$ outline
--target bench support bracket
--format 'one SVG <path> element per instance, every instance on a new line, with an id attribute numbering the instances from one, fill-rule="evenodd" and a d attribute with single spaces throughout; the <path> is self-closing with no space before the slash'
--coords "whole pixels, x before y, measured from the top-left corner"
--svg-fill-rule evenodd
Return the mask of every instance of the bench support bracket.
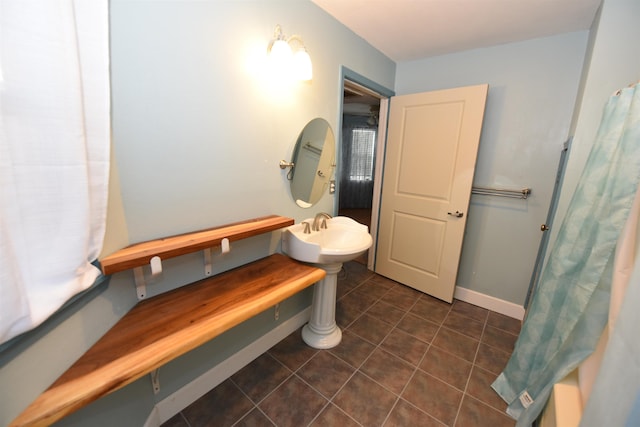
<path id="1" fill-rule="evenodd" d="M 154 394 L 158 394 L 160 390 L 159 369 L 160 368 L 156 369 L 150 373 L 151 381 L 154 393 Z"/>
<path id="2" fill-rule="evenodd" d="M 139 300 L 145 299 L 146 295 L 146 283 L 144 274 L 143 267 L 137 267 L 133 269 L 134 271 L 134 277 L 136 288 L 137 296 Z"/>

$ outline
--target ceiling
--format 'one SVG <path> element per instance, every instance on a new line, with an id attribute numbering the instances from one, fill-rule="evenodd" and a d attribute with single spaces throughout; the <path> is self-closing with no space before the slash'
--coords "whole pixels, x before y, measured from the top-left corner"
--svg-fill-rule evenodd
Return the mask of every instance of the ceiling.
<path id="1" fill-rule="evenodd" d="M 317 5 L 395 62 L 409 61 L 439 55 L 565 33 L 589 29 L 602 0 L 311 0 Z"/>

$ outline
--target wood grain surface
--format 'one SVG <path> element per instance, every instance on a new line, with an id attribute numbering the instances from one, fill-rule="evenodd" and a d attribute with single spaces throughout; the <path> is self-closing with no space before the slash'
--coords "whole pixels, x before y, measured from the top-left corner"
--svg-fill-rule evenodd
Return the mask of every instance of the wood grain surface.
<path id="1" fill-rule="evenodd" d="M 228 238 L 230 242 L 254 236 L 279 229 L 294 224 L 294 219 L 275 215 L 270 215 L 214 228 L 138 243 L 119 250 L 101 259 L 100 263 L 104 274 L 108 275 L 141 266 L 147 265 L 154 256 L 158 256 L 163 260 L 214 247 L 219 246 L 223 238 Z"/>
<path id="2" fill-rule="evenodd" d="M 281 254 L 275 254 L 230 271 L 191 284 L 143 301 L 135 306 L 48 389 L 12 422 L 11 426 L 45 426 L 54 422 L 97 399 L 126 385 L 177 357 L 191 350 L 320 280 L 325 276 L 324 270 L 297 262 Z"/>

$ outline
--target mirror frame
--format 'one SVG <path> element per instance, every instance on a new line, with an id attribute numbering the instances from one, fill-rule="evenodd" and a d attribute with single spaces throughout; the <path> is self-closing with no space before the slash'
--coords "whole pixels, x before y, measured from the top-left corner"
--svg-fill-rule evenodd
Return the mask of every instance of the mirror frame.
<path id="1" fill-rule="evenodd" d="M 329 123 L 324 118 L 315 118 L 308 122 L 300 133 L 293 151 L 292 160 L 293 166 L 287 175 L 290 182 L 290 189 L 293 199 L 297 205 L 303 208 L 310 208 L 319 201 L 329 187 L 335 170 L 336 160 L 335 136 Z"/>

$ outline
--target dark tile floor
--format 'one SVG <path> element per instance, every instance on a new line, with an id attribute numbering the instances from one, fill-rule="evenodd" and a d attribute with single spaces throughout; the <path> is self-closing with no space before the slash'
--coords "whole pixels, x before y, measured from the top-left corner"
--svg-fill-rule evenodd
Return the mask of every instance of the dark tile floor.
<path id="1" fill-rule="evenodd" d="M 339 275 L 336 319 L 343 332 L 343 341 L 331 350 L 316 350 L 305 345 L 298 330 L 167 422 L 162 427 L 251 426 L 301 427 L 306 426 L 456 426 L 483 427 L 514 426 L 515 422 L 504 414 L 505 404 L 489 387 L 507 361 L 520 329 L 519 321 L 461 301 L 448 304 L 368 271 L 362 264 L 350 262 Z"/>

